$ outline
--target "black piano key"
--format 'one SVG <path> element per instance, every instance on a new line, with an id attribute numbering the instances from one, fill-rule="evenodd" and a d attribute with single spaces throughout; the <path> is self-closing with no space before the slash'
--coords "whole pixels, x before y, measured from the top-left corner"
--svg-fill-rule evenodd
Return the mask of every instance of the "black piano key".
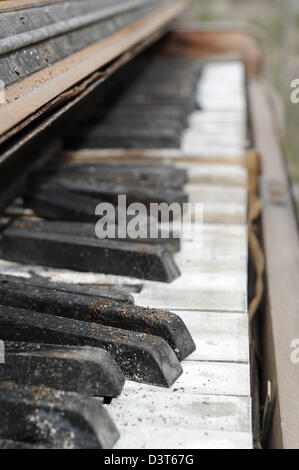
<path id="1" fill-rule="evenodd" d="M 91 223 L 95 224 L 99 217 L 95 215 L 96 206 L 100 203 L 104 201 L 100 198 L 94 199 L 86 195 L 71 193 L 61 186 L 50 189 L 40 189 L 36 188 L 35 191 L 31 188 L 26 191 L 25 198 L 26 205 L 34 211 L 38 216 L 56 220 L 58 219 L 66 221 L 75 221 L 85 223 Z"/>
<path id="2" fill-rule="evenodd" d="M 60 222 L 51 227 L 53 233 L 68 234 L 85 237 L 86 236 L 95 238 L 95 225 L 99 219 L 95 214 L 95 210 L 98 204 L 98 201 L 103 202 L 100 198 L 92 198 L 85 195 L 75 193 L 56 186 L 51 189 L 45 189 L 27 190 L 25 197 L 26 206 L 32 209 L 37 216 Z M 159 229 L 157 238 L 150 237 L 133 239 L 128 237 L 124 238 L 119 238 L 117 234 L 118 220 L 118 211 L 115 207 L 115 217 L 111 219 L 111 225 L 116 227 L 116 235 L 115 239 L 131 242 L 163 246 L 172 252 L 176 252 L 180 250 L 180 242 L 179 238 L 174 236 L 171 230 L 168 238 L 163 238 Z M 67 222 L 78 223 L 75 225 L 67 225 L 62 222 Z M 81 206 L 76 206 L 78 199 L 81 199 Z M 128 222 L 135 216 L 126 216 Z M 8 225 L 7 223 L 3 225 L 2 232 Z M 147 217 L 149 227 L 150 218 Z M 45 226 L 47 221 L 43 221 Z"/>
<path id="3" fill-rule="evenodd" d="M 17 222 L 2 233 L 2 248 L 1 252 L 4 259 L 23 263 L 92 272 L 119 275 L 164 282 L 170 282 L 178 277 L 180 273 L 171 254 L 161 246 L 154 246 L 110 240 L 103 240 L 64 235 L 39 231 L 38 228 L 32 229 L 26 229 L 26 221 Z"/>
<path id="4" fill-rule="evenodd" d="M 167 96 L 162 93 L 154 93 L 149 89 L 147 90 L 135 90 L 126 94 L 119 98 L 118 105 L 122 106 L 131 105 L 135 105 L 135 104 L 144 106 L 150 109 L 155 105 L 164 106 L 172 106 L 175 108 L 181 108 L 185 114 L 190 114 L 196 107 L 196 101 L 194 98 L 194 93 L 189 96 L 172 95 L 170 92 Z"/>
<path id="5" fill-rule="evenodd" d="M 76 128 L 89 128 L 95 125 L 122 126 L 126 125 L 143 127 L 147 126 L 154 123 L 155 127 L 162 126 L 167 128 L 178 127 L 181 129 L 187 128 L 187 120 L 184 112 L 181 110 L 174 107 L 154 108 L 149 110 L 145 113 L 142 106 L 136 107 L 131 106 L 126 109 L 122 108 L 111 109 L 107 108 L 106 111 L 102 109 L 96 110 L 89 114 L 88 118 L 76 123 Z"/>
<path id="6" fill-rule="evenodd" d="M 0 450 L 43 450 L 49 448 L 49 447 L 45 445 L 31 444 L 19 441 L 9 440 L 0 439 Z"/>
<path id="7" fill-rule="evenodd" d="M 24 219 L 24 221 L 26 228 L 32 230 L 37 229 L 40 231 L 64 235 L 71 235 L 82 238 L 91 238 L 97 240 L 95 232 L 95 226 L 94 224 L 71 222 L 52 221 L 31 219 Z M 150 238 L 150 236 L 146 238 L 139 238 L 133 239 L 128 237 L 124 238 L 118 238 L 117 234 L 118 226 L 115 226 L 116 236 L 116 240 L 128 242 L 163 246 L 172 253 L 179 252 L 181 243 L 180 238 L 176 237 L 174 232 L 170 231 L 168 238 L 162 238 L 161 229 L 158 228 L 158 238 Z M 119 300 L 125 300 L 120 298 Z"/>
<path id="8" fill-rule="evenodd" d="M 95 121 L 93 122 L 89 121 L 85 124 L 79 126 L 70 131 L 70 135 L 74 134 L 76 130 L 80 135 L 85 133 L 100 134 L 107 132 L 108 134 L 126 131 L 130 134 L 133 133 L 143 132 L 144 129 L 150 129 L 154 133 L 159 132 L 161 128 L 175 131 L 180 133 L 185 129 L 181 122 L 170 118 L 159 118 L 155 120 L 149 119 L 148 114 L 143 114 L 145 115 L 138 120 L 137 118 L 129 120 L 129 114 L 127 119 L 119 120 L 115 122 L 110 121 L 106 122 L 103 118 L 100 122 Z"/>
<path id="9" fill-rule="evenodd" d="M 20 282 L 25 290 L 28 285 L 31 286 L 42 287 L 66 293 L 75 294 L 95 298 L 111 300 L 132 304 L 135 303 L 134 297 L 127 291 L 123 288 L 114 285 L 104 288 L 102 286 L 84 285 L 69 283 L 53 282 L 38 276 L 29 279 L 10 275 L 4 275 L 0 274 L 0 283 L 3 284 L 11 282 L 15 283 Z"/>
<path id="10" fill-rule="evenodd" d="M 178 133 L 177 129 L 172 129 L 162 128 L 155 130 L 145 128 L 141 130 L 137 129 L 132 131 L 117 129 L 107 132 L 106 130 L 93 132 L 92 130 L 85 133 L 75 130 L 67 135 L 64 140 L 64 146 L 70 149 L 75 149 L 79 147 L 84 148 L 114 148 L 141 149 L 172 148 L 180 148 L 181 144 L 181 133 Z"/>
<path id="11" fill-rule="evenodd" d="M 124 184 L 115 184 L 97 180 L 96 178 L 88 177 L 74 177 L 70 178 L 64 177 L 54 177 L 47 180 L 43 186 L 42 190 L 55 191 L 66 190 L 72 193 L 93 197 L 95 201 L 94 211 L 97 204 L 104 201 L 110 202 L 116 205 L 118 202 L 118 195 L 127 196 L 127 205 L 136 202 L 142 203 L 146 205 L 153 203 L 161 203 L 165 202 L 169 205 L 173 203 L 177 203 L 182 204 L 188 202 L 188 196 L 182 189 L 178 189 L 146 186 L 143 187 Z"/>
<path id="12" fill-rule="evenodd" d="M 105 408 L 98 401 L 85 395 L 78 395 L 74 393 L 59 391 L 42 387 L 18 385 L 11 382 L 0 382 L 0 414 L 1 418 L 0 433 L 0 439 L 8 441 L 19 441 L 25 444 L 40 445 L 53 448 L 68 449 L 111 449 L 119 437 L 119 433 Z"/>
<path id="13" fill-rule="evenodd" d="M 121 393 L 125 380 L 123 373 L 107 351 L 98 348 L 61 346 L 43 344 L 12 342 L 5 342 L 5 364 L 0 365 L 0 380 L 13 381 L 19 384 L 43 386 L 61 390 L 86 394 L 93 396 L 115 398 Z"/>
<path id="14" fill-rule="evenodd" d="M 24 198 L 26 206 L 30 208 L 39 217 L 44 217 L 51 220 L 56 220 L 70 222 L 87 223 L 95 225 L 99 218 L 95 213 L 99 203 L 108 202 L 99 197 L 93 198 L 86 194 L 76 193 L 64 188 L 60 185 L 55 183 L 43 188 L 38 185 L 34 188 L 32 187 L 27 189 Z M 115 216 L 111 218 L 111 224 L 118 223 L 118 213 L 116 209 Z M 133 217 L 128 216 L 128 220 Z"/>
<path id="15" fill-rule="evenodd" d="M 86 322 L 5 306 L 0 306 L 0 322 L 1 340 L 6 341 L 31 342 L 61 345 L 97 347 L 108 351 L 119 366 L 127 379 L 164 387 L 170 387 L 182 373 L 182 368 L 175 354 L 166 341 L 161 338 L 143 333 L 134 332 L 97 324 Z"/>
<path id="16" fill-rule="evenodd" d="M 184 127 L 187 127 L 188 119 L 188 115 L 186 115 L 185 111 L 179 107 L 171 105 L 163 105 L 156 104 L 149 107 L 145 107 L 141 104 L 128 103 L 122 106 L 119 102 L 115 107 L 103 102 L 99 108 L 95 106 L 92 112 L 87 116 L 75 123 L 74 127 L 86 126 L 105 119 L 107 122 L 115 124 L 114 117 L 117 122 L 123 122 L 128 119 L 132 121 L 137 120 L 139 116 L 141 120 L 150 119 L 154 121 L 156 119 L 170 119 L 178 123 Z"/>
<path id="17" fill-rule="evenodd" d="M 147 308 L 105 298 L 81 295 L 57 290 L 50 287 L 44 287 L 18 281 L 0 281 L 0 304 L 51 314 L 114 327 L 158 336 L 166 340 L 176 353 L 181 361 L 195 351 L 195 345 L 189 332 L 184 323 L 179 316 L 167 311 Z"/>
<path id="18" fill-rule="evenodd" d="M 33 174 L 31 179 L 34 181 L 44 179 L 45 183 L 48 177 L 54 176 L 76 178 L 83 179 L 87 177 L 91 177 L 98 181 L 103 181 L 108 183 L 132 185 L 144 187 L 148 186 L 153 187 L 166 187 L 178 189 L 182 188 L 188 181 L 187 170 L 176 168 L 170 165 L 151 165 L 131 163 L 122 164 L 104 163 L 91 164 L 68 162 L 53 164 L 49 165 L 40 171 Z"/>

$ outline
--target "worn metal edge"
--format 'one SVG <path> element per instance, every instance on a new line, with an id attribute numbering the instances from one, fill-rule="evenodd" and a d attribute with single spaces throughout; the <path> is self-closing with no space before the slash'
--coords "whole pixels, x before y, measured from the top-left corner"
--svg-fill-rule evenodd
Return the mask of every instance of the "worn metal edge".
<path id="1" fill-rule="evenodd" d="M 130 26 L 111 36 L 94 44 L 71 56 L 27 78 L 20 83 L 15 84 L 7 88 L 6 93 L 9 103 L 0 106 L 0 135 L 6 132 L 51 100 L 91 74 L 152 34 L 176 18 L 186 8 L 186 0 L 176 0 L 173 4 L 164 6 Z"/>
<path id="2" fill-rule="evenodd" d="M 100 6 L 96 9 L 92 9 L 92 0 L 89 0 L 90 7 L 88 13 L 82 13 L 80 2 L 74 3 L 69 1 L 68 5 L 73 7 L 73 14 L 77 14 L 64 19 L 60 19 L 63 12 L 60 8 L 59 15 L 54 22 L 37 27 L 37 26 L 30 25 L 21 32 L 16 32 L 7 36 L 0 38 L 0 55 L 4 55 L 60 36 L 65 35 L 90 26 L 96 23 L 104 21 L 119 15 L 123 15 L 134 10 L 142 10 L 143 7 L 155 5 L 157 0 L 125 0 L 122 4 L 117 3 L 107 6 Z M 41 17 L 43 12 L 49 14 L 49 11 L 43 11 L 43 9 L 38 9 Z M 0 16 L 0 23 L 5 18 L 5 14 L 2 12 L 3 17 Z M 14 13 L 13 17 L 17 16 L 15 22 L 18 18 L 18 13 Z M 11 14 L 6 19 L 7 23 Z"/>

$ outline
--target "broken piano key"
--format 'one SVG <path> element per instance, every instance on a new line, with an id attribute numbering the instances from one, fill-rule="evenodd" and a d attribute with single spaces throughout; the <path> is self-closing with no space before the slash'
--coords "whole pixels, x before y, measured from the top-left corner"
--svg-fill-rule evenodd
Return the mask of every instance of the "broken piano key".
<path id="1" fill-rule="evenodd" d="M 24 447 L 41 445 L 48 448 L 69 449 L 111 449 L 119 438 L 119 434 L 113 422 L 105 408 L 96 400 L 87 396 L 40 387 L 14 384 L 13 382 L 0 382 L 0 414 L 1 418 L 0 433 L 0 439 L 4 441 L 14 441 L 24 443 Z"/>
<path id="2" fill-rule="evenodd" d="M 38 449 L 43 450 L 47 448 L 48 448 L 45 444 L 43 445 L 34 444 L 34 443 L 31 444 L 19 441 L 8 440 L 0 439 L 0 450 L 36 450 Z"/>
<path id="3" fill-rule="evenodd" d="M 113 298 L 89 295 L 81 295 L 77 293 L 61 291 L 50 285 L 46 286 L 37 285 L 33 279 L 30 283 L 19 280 L 3 280 L 0 276 L 0 304 L 6 305 L 55 315 L 114 327 L 158 336 L 166 340 L 181 361 L 194 352 L 195 345 L 189 332 L 184 323 L 179 317 L 171 312 L 137 306 L 129 303 L 116 301 Z"/>
<path id="4" fill-rule="evenodd" d="M 31 343 L 5 342 L 5 363 L 0 365 L 0 381 L 13 381 L 19 384 L 43 386 L 56 389 L 108 398 L 116 397 L 121 393 L 125 379 L 119 367 L 108 353 L 103 349 L 87 347 L 76 347 Z"/>
<path id="5" fill-rule="evenodd" d="M 1 340 L 6 341 L 31 342 L 61 345 L 97 347 L 108 351 L 119 366 L 127 379 L 164 387 L 170 387 L 182 373 L 182 368 L 174 352 L 164 339 L 147 334 L 129 331 L 117 328 L 50 315 L 6 306 L 0 306 L 0 322 Z"/>
<path id="6" fill-rule="evenodd" d="M 171 205 L 173 203 L 183 204 L 188 202 L 188 196 L 183 190 L 169 187 L 157 187 L 125 184 L 102 181 L 90 176 L 84 177 L 78 175 L 70 177 L 54 176 L 45 182 L 37 182 L 37 191 L 56 191 L 60 194 L 62 190 L 71 192 L 68 197 L 66 192 L 65 197 L 70 198 L 73 193 L 82 195 L 95 199 L 94 211 L 97 204 L 104 201 L 118 205 L 118 196 L 126 196 L 126 200 L 127 206 L 133 203 L 142 203 L 148 206 L 155 203 L 157 204 L 164 203 Z"/>
<path id="7" fill-rule="evenodd" d="M 171 282 L 181 274 L 170 252 L 163 247 L 138 243 L 131 243 L 122 241 L 104 240 L 52 233 L 49 225 L 49 231 L 40 230 L 39 226 L 33 227 L 27 224 L 26 220 L 14 221 L 14 223 L 2 233 L 2 257 L 7 260 L 30 264 L 92 272 L 97 272 L 165 282 Z"/>
<path id="8" fill-rule="evenodd" d="M 95 224 L 89 223 L 71 222 L 51 221 L 43 219 L 26 219 L 25 225 L 27 229 L 37 230 L 45 232 L 55 233 L 65 235 L 71 235 L 79 237 L 97 239 L 95 231 Z M 169 230 L 169 238 L 162 237 L 161 227 L 157 227 L 157 238 L 150 238 L 150 231 L 148 228 L 148 237 L 144 238 L 139 238 L 133 239 L 129 237 L 124 237 L 118 238 L 118 226 L 113 224 L 109 225 L 114 228 L 116 237 L 115 240 L 125 241 L 129 243 L 140 243 L 154 245 L 159 245 L 163 246 L 173 253 L 180 251 L 180 240 L 179 235 L 175 236 L 175 232 Z"/>
<path id="9" fill-rule="evenodd" d="M 78 129 L 70 131 L 64 141 L 65 147 L 69 149 L 75 149 L 79 147 L 92 148 L 129 148 L 133 149 L 158 148 L 179 148 L 181 145 L 181 136 L 183 129 L 179 133 L 177 128 L 169 128 L 149 129 L 146 127 L 143 129 L 107 129 L 91 129 L 87 132 L 81 131 L 80 133 Z M 145 107 L 148 103 L 144 103 Z"/>
<path id="10" fill-rule="evenodd" d="M 31 278 L 30 279 L 11 275 L 4 275 L 0 274 L 0 283 L 21 282 L 25 290 L 27 285 L 52 289 L 58 291 L 92 297 L 92 298 L 96 298 L 112 300 L 119 302 L 129 303 L 134 304 L 135 302 L 134 298 L 125 288 L 112 285 L 106 286 L 105 288 L 100 285 L 86 285 L 69 283 L 53 282 L 38 276 Z"/>
<path id="11" fill-rule="evenodd" d="M 61 188 L 56 188 L 54 189 L 37 189 L 34 191 L 31 189 L 26 191 L 25 198 L 26 205 L 32 209 L 38 216 L 53 219 L 58 219 L 66 221 L 72 221 L 95 224 L 99 218 L 95 214 L 96 205 L 104 201 L 99 198 L 96 200 L 86 195 L 75 194 Z"/>
<path id="12" fill-rule="evenodd" d="M 140 163 L 100 163 L 92 164 L 68 162 L 61 162 L 55 164 L 51 163 L 41 170 L 33 174 L 31 178 L 32 181 L 44 179 L 45 180 L 50 177 L 72 177 L 76 176 L 82 179 L 85 177 L 92 177 L 99 181 L 108 182 L 114 184 L 129 184 L 138 186 L 165 187 L 174 188 L 178 189 L 183 187 L 188 181 L 187 171 L 170 165 L 156 165 L 154 164 L 148 165 Z"/>

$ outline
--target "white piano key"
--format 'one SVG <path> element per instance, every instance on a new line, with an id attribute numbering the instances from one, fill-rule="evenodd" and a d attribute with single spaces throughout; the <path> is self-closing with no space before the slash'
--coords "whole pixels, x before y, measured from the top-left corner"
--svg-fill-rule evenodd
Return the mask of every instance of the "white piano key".
<path id="1" fill-rule="evenodd" d="M 184 190 L 188 195 L 188 199 L 190 204 L 203 203 L 203 211 L 204 223 L 209 224 L 244 224 L 247 220 L 247 192 L 245 187 L 239 187 L 208 185 L 200 185 L 190 184 L 185 186 Z"/>
<path id="2" fill-rule="evenodd" d="M 173 311 L 182 318 L 190 332 L 196 345 L 196 351 L 186 360 L 201 361 L 230 362 L 249 363 L 248 315 L 244 314 L 221 312 Z"/>
<path id="3" fill-rule="evenodd" d="M 189 202 L 196 203 L 196 202 L 209 203 L 216 203 L 235 204 L 242 205 L 245 209 L 247 206 L 247 191 L 245 187 L 226 186 L 220 185 L 204 185 L 188 184 L 183 188 L 189 197 Z"/>
<path id="4" fill-rule="evenodd" d="M 204 209 L 203 207 L 204 215 L 204 223 L 208 223 L 210 224 L 214 223 L 239 224 L 245 224 L 247 220 L 247 215 L 246 206 L 239 204 L 222 204 L 208 203 L 204 203 Z"/>
<path id="5" fill-rule="evenodd" d="M 237 96 L 227 96 L 223 93 L 224 94 L 215 95 L 212 93 L 209 95 L 203 93 L 205 92 L 200 92 L 197 97 L 197 102 L 199 107 L 204 110 L 239 110 L 241 111 L 246 109 L 246 103 L 245 99 L 242 99 Z"/>
<path id="6" fill-rule="evenodd" d="M 233 224 L 211 224 L 205 223 L 202 227 L 202 223 L 195 223 L 194 226 L 187 225 L 183 225 L 185 237 L 183 240 L 183 244 L 192 249 L 191 242 L 198 248 L 198 242 L 196 239 L 192 239 L 192 235 L 196 234 L 202 228 L 202 237 L 199 241 L 205 243 L 205 248 L 211 250 L 219 254 L 224 250 L 225 251 L 229 250 L 229 254 L 235 252 L 239 257 L 240 250 L 247 254 L 248 249 L 247 245 L 248 241 L 248 230 L 246 226 L 238 224 L 237 225 Z M 231 250 L 236 246 L 236 250 Z"/>
<path id="7" fill-rule="evenodd" d="M 194 111 L 189 117 L 189 127 L 195 127 L 198 125 L 208 126 L 215 125 L 219 126 L 223 125 L 222 132 L 226 125 L 234 126 L 238 129 L 246 129 L 246 113 L 243 111 L 233 110 L 235 111 L 226 110 L 220 111 L 200 110 L 198 111 Z"/>
<path id="8" fill-rule="evenodd" d="M 212 110 L 246 110 L 245 81 L 245 70 L 243 65 L 239 63 L 229 63 L 225 64 L 213 63 L 207 63 L 204 67 L 198 86 L 197 99 L 199 104 L 203 109 Z"/>
<path id="9" fill-rule="evenodd" d="M 231 258 L 227 257 L 220 261 L 217 257 L 202 256 L 202 257 L 193 251 L 188 251 L 188 253 L 182 251 L 175 255 L 175 260 L 184 277 L 181 282 L 177 282 L 176 287 L 183 289 L 183 283 L 189 281 L 192 273 L 196 278 L 190 287 L 202 289 L 204 285 L 206 289 L 217 290 L 216 283 L 221 282 L 218 286 L 223 290 L 235 289 L 240 289 L 244 287 L 244 282 L 246 282 L 246 276 L 241 275 L 246 267 L 246 259 Z"/>
<path id="10" fill-rule="evenodd" d="M 236 246 L 241 247 L 239 246 L 247 247 L 248 239 L 247 241 L 248 236 L 247 235 L 248 229 L 243 225 L 209 224 L 205 224 L 204 229 L 204 236 L 207 241 L 212 244 L 212 242 L 216 250 L 221 244 L 223 248 L 229 244 L 239 244 Z"/>
<path id="11" fill-rule="evenodd" d="M 248 433 L 234 432 L 193 430 L 181 428 L 173 432 L 173 428 L 157 427 L 146 427 L 139 426 L 137 434 L 135 428 L 130 426 L 119 427 L 121 435 L 120 439 L 116 444 L 115 449 L 161 449 L 162 446 L 165 449 L 252 449 L 252 434 Z"/>
<path id="12" fill-rule="evenodd" d="M 220 229 L 218 233 L 213 229 L 218 225 L 205 223 L 204 225 L 195 224 L 191 226 L 183 225 L 183 237 L 181 243 L 181 249 L 177 255 L 183 254 L 188 256 L 192 251 L 192 255 L 197 258 L 199 262 L 198 266 L 201 270 L 200 260 L 219 260 L 219 267 L 222 267 L 221 262 L 224 260 L 233 260 L 238 259 L 243 261 L 247 259 L 248 252 L 247 241 L 247 227 L 244 225 L 228 225 L 218 224 Z M 242 236 L 236 236 L 230 235 L 227 229 L 229 227 L 235 229 L 238 227 L 245 227 Z M 199 238 L 197 238 L 197 233 L 201 234 Z M 224 226 L 227 230 L 222 230 Z M 246 269 L 246 264 L 242 266 Z"/>
<path id="13" fill-rule="evenodd" d="M 183 361 L 182 365 L 184 372 L 170 389 L 165 389 L 165 393 L 173 392 L 179 394 L 211 395 L 232 396 L 239 396 L 250 397 L 250 369 L 248 364 L 217 362 Z M 150 392 L 161 392 L 161 388 L 129 381 L 127 381 L 124 390 L 125 393 L 134 390 L 139 393 L 141 397 Z"/>
<path id="14" fill-rule="evenodd" d="M 185 269 L 181 276 L 171 283 L 163 283 L 152 281 L 145 282 L 140 294 L 136 294 L 137 296 L 144 297 L 147 291 L 157 293 L 163 288 L 165 293 L 164 298 L 169 297 L 170 302 L 178 296 L 184 294 L 184 292 L 192 294 L 192 292 L 202 295 L 204 290 L 208 290 L 210 295 L 219 295 L 232 292 L 235 290 L 242 291 L 246 285 L 246 281 L 247 277 L 243 270 L 238 271 L 233 269 L 235 266 L 231 263 L 232 270 L 228 271 L 219 269 L 215 273 L 215 263 L 206 262 L 206 266 L 211 268 L 210 271 L 201 270 L 199 266 L 195 267 L 196 261 L 190 261 L 190 267 Z M 181 260 L 178 253 L 177 263 L 188 264 Z M 199 308 L 199 310 L 204 310 L 204 308 Z M 230 310 L 228 309 L 219 309 L 222 310 Z"/>
<path id="15" fill-rule="evenodd" d="M 226 145 L 220 146 L 217 142 L 213 145 L 209 144 L 209 145 L 202 144 L 194 139 L 190 139 L 183 134 L 181 146 L 184 153 L 186 157 L 194 156 L 195 151 L 198 157 L 206 157 L 204 158 L 212 157 L 215 159 L 220 159 L 222 158 L 227 159 L 231 159 L 240 158 L 244 153 L 244 147 L 240 145 L 238 146 L 234 145 Z"/>
<path id="16" fill-rule="evenodd" d="M 241 246 L 240 243 L 236 242 L 236 248 L 230 245 L 226 246 L 221 251 L 221 246 L 219 246 L 214 249 L 212 244 L 208 240 L 203 231 L 203 241 L 198 242 L 198 243 L 190 241 L 183 241 L 181 245 L 182 247 L 178 253 L 174 255 L 180 262 L 197 263 L 199 273 L 200 272 L 204 272 L 204 266 L 208 266 L 210 269 L 210 263 L 213 262 L 214 267 L 214 272 L 217 272 L 217 269 L 223 273 L 224 269 L 223 263 L 226 263 L 226 266 L 231 266 L 231 270 L 241 269 L 246 270 L 247 264 L 247 252 L 246 247 Z"/>
<path id="17" fill-rule="evenodd" d="M 183 134 L 182 139 L 181 146 L 182 150 L 186 157 L 197 155 L 197 157 L 204 157 L 206 158 L 211 157 L 220 159 L 221 158 L 231 159 L 236 158 L 240 158 L 240 156 L 244 155 L 244 147 L 240 146 L 233 146 L 229 145 L 225 146 L 220 146 L 217 142 L 213 145 L 203 145 L 199 142 L 194 142 L 194 138 L 190 139 Z"/>
<path id="18" fill-rule="evenodd" d="M 202 97 L 209 100 L 219 101 L 220 103 L 224 102 L 229 105 L 234 104 L 235 101 L 245 103 L 245 95 L 240 84 L 236 84 L 235 88 L 231 88 L 231 86 L 226 86 L 221 83 L 212 81 L 208 82 L 205 80 L 201 80 L 198 87 L 197 92 L 197 97 Z"/>
<path id="19" fill-rule="evenodd" d="M 188 119 L 188 129 L 195 129 L 204 135 L 207 134 L 217 134 L 230 133 L 234 135 L 242 135 L 246 132 L 246 128 L 245 124 L 240 117 L 240 113 L 236 115 L 236 120 L 227 120 L 228 116 L 228 112 L 222 121 L 220 117 L 220 113 L 218 113 L 218 117 L 219 118 L 215 119 L 216 113 L 207 112 L 203 111 L 196 111 L 192 113 Z M 206 121 L 205 116 L 211 117 Z M 214 120 L 210 120 L 213 115 L 214 115 Z"/>
<path id="20" fill-rule="evenodd" d="M 216 136 L 220 136 L 220 140 L 225 139 L 229 140 L 229 142 L 234 141 L 241 142 L 245 142 L 246 138 L 246 131 L 245 126 L 238 126 L 234 123 L 210 123 L 202 124 L 204 123 L 192 124 L 192 121 L 189 126 L 189 130 L 201 135 L 203 139 L 210 138 L 210 139 Z M 222 135 L 224 132 L 225 136 Z"/>
<path id="21" fill-rule="evenodd" d="M 205 63 L 202 74 L 202 80 L 206 79 L 208 82 L 212 79 L 221 83 L 227 83 L 226 80 L 230 80 L 229 81 L 233 87 L 238 80 L 245 85 L 244 81 L 245 77 L 245 67 L 243 63 L 239 61 L 222 61 L 224 62 L 216 61 L 210 61 Z"/>
<path id="22" fill-rule="evenodd" d="M 135 427 L 134 431 L 137 435 L 139 426 L 164 428 L 171 427 L 175 433 L 179 428 L 199 430 L 219 431 L 250 432 L 251 419 L 250 418 L 250 399 L 242 397 L 214 396 L 210 396 L 190 394 L 184 394 L 157 392 L 149 392 L 142 396 L 137 392 L 132 390 L 125 392 L 111 403 L 107 408 L 111 416 L 119 426 L 126 426 Z"/>
<path id="23" fill-rule="evenodd" d="M 247 187 L 248 175 L 246 168 L 241 165 L 212 164 L 202 163 L 197 165 L 188 163 L 184 164 L 178 163 L 175 165 L 180 168 L 185 168 L 188 173 L 189 184 L 204 185 L 236 186 Z"/>
<path id="24" fill-rule="evenodd" d="M 202 332 L 205 334 L 222 334 L 220 335 L 248 336 L 249 327 L 248 322 L 248 315 L 245 313 L 235 312 L 237 313 L 225 312 L 220 312 L 188 311 L 189 310 L 181 311 L 171 310 L 178 315 L 189 324 L 191 330 L 198 333 Z M 241 361 L 232 361 L 236 363 Z M 219 359 L 215 359 L 216 363 Z M 196 327 L 195 323 L 199 324 Z"/>
<path id="25" fill-rule="evenodd" d="M 183 145 L 187 146 L 188 144 L 189 146 L 193 145 L 200 148 L 212 146 L 215 147 L 216 145 L 220 148 L 223 146 L 231 148 L 234 147 L 245 148 L 247 145 L 246 139 L 242 136 L 230 133 L 217 134 L 217 133 L 204 134 L 200 132 L 197 128 L 188 128 L 184 133 L 182 138 L 183 140 Z"/>
<path id="26" fill-rule="evenodd" d="M 222 290 L 217 286 L 213 291 L 209 286 L 189 288 L 185 283 L 185 288 L 175 289 L 149 288 L 144 288 L 140 294 L 134 294 L 135 301 L 137 305 L 155 308 L 165 309 L 190 310 L 243 312 L 247 312 L 247 293 L 244 289 Z M 243 277 L 240 283 L 245 284 L 246 279 Z M 184 281 L 187 279 L 184 276 Z M 191 279 L 189 275 L 188 280 Z"/>

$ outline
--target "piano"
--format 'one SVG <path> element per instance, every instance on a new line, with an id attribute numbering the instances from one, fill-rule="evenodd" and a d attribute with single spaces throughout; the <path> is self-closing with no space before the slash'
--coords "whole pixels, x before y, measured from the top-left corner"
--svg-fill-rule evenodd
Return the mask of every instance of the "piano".
<path id="1" fill-rule="evenodd" d="M 2 222 L 0 273 L 0 335 L 5 347 L 5 364 L 1 366 L 0 409 L 5 417 L 0 427 L 1 448 L 87 448 L 154 449 L 253 448 L 249 347 L 247 185 L 246 150 L 249 146 L 245 67 L 240 60 L 199 60 L 146 52 L 127 65 L 109 94 L 85 117 L 74 122 L 63 138 L 63 147 L 51 161 L 29 174 L 23 194 L 6 208 Z M 202 219 L 190 230 L 189 224 L 181 238 L 163 236 L 161 223 L 158 238 L 152 240 L 149 235 L 135 240 L 129 237 L 100 240 L 95 236 L 96 206 L 101 202 L 116 204 L 118 195 L 126 195 L 129 202 L 142 202 L 146 207 L 153 203 L 200 204 L 203 210 Z M 115 220 L 117 228 L 124 221 Z"/>

